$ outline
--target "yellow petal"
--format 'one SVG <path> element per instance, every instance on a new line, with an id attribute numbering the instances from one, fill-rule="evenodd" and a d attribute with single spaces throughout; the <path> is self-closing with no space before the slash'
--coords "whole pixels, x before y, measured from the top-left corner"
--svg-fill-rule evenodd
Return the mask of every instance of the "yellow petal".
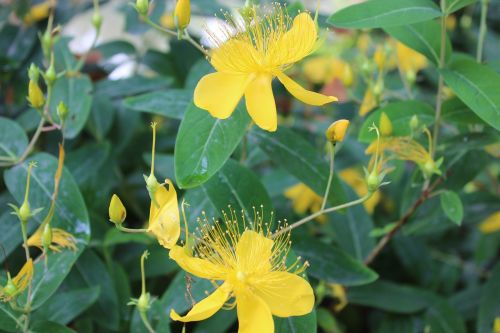
<path id="1" fill-rule="evenodd" d="M 216 72 L 216 73 L 206 74 L 198 83 L 194 92 L 194 102 L 197 107 L 207 110 L 211 115 L 217 118 L 222 119 L 228 118 L 233 112 L 244 93 L 249 81 L 249 76 L 246 74 L 239 74 Z"/>
<path id="2" fill-rule="evenodd" d="M 245 90 L 245 99 L 248 112 L 256 124 L 261 128 L 268 131 L 275 131 L 277 128 L 277 114 L 274 96 L 272 90 L 272 76 L 268 74 L 258 74 L 251 82 Z"/>
<path id="3" fill-rule="evenodd" d="M 150 208 L 150 217 L 148 231 L 154 234 L 161 245 L 168 249 L 172 248 L 176 243 L 180 235 L 180 220 L 177 197 L 176 191 L 171 181 L 170 180 L 166 180 L 167 185 L 158 188 L 155 193 L 155 197 L 158 208 L 154 202 L 152 202 Z"/>
<path id="4" fill-rule="evenodd" d="M 243 233 L 236 246 L 236 251 L 238 262 L 238 269 L 246 273 L 252 272 L 267 273 L 271 267 L 270 261 L 271 257 L 272 249 L 274 242 L 270 239 L 255 231 L 251 230 L 245 230 Z"/>
<path id="5" fill-rule="evenodd" d="M 368 88 L 365 93 L 359 111 L 359 115 L 362 116 L 366 115 L 370 111 L 377 106 L 376 100 L 371 88 Z"/>
<path id="6" fill-rule="evenodd" d="M 269 59 L 275 63 L 288 64 L 293 63 L 298 61 L 310 54 L 313 50 L 317 39 L 317 31 L 316 26 L 309 13 L 303 12 L 296 16 L 293 21 L 293 24 L 290 30 L 285 33 L 268 54 L 270 57 L 274 57 L 278 59 Z"/>
<path id="7" fill-rule="evenodd" d="M 178 321 L 186 322 L 197 321 L 203 320 L 211 316 L 217 312 L 224 304 L 228 298 L 231 290 L 227 284 L 223 284 L 218 288 L 210 295 L 201 301 L 195 304 L 193 308 L 184 316 L 180 316 L 172 309 L 170 313 L 170 316 L 173 320 Z"/>
<path id="8" fill-rule="evenodd" d="M 304 279 L 298 275 L 286 272 L 275 271 L 267 274 L 261 278 L 259 282 L 255 284 L 255 291 L 256 295 L 263 299 L 270 309 L 273 315 L 280 317 L 299 316 L 307 314 L 312 311 L 314 304 L 314 293 L 309 283 Z"/>
<path id="9" fill-rule="evenodd" d="M 307 90 L 302 87 L 285 74 L 279 71 L 276 75 L 280 81 L 291 94 L 296 98 L 307 104 L 318 106 L 333 102 L 338 100 L 335 96 L 328 96 Z"/>
<path id="10" fill-rule="evenodd" d="M 500 211 L 494 213 L 489 216 L 480 224 L 479 228 L 481 232 L 486 234 L 493 233 L 499 231 L 500 231 Z"/>
<path id="11" fill-rule="evenodd" d="M 274 323 L 270 309 L 262 299 L 250 292 L 247 292 L 237 296 L 237 311 L 239 326 L 238 333 L 274 333 Z"/>
<path id="12" fill-rule="evenodd" d="M 191 274 L 201 278 L 213 280 L 222 280 L 225 274 L 224 270 L 207 260 L 194 257 L 187 254 L 186 250 L 182 247 L 175 245 L 177 246 L 172 247 L 169 253 L 170 258 L 174 260 L 182 269 Z"/>

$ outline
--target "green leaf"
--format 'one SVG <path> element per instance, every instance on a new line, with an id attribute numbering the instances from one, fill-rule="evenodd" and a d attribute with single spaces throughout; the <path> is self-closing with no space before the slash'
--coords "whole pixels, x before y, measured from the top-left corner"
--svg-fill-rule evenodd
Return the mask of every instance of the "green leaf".
<path id="1" fill-rule="evenodd" d="M 89 288 L 73 290 L 59 293 L 56 294 L 49 299 L 46 305 L 40 308 L 33 315 L 33 320 L 36 321 L 49 320 L 64 325 L 66 325 L 88 308 L 97 300 L 100 290 L 99 286 L 95 286 Z"/>
<path id="2" fill-rule="evenodd" d="M 434 109 L 426 103 L 414 100 L 410 100 L 404 101 L 390 103 L 383 107 L 376 110 L 369 115 L 364 122 L 359 131 L 359 141 L 367 143 L 373 142 L 377 137 L 375 132 L 368 129 L 374 124 L 379 126 L 381 113 L 385 113 L 392 122 L 393 132 L 393 136 L 409 136 L 411 133 L 410 120 L 415 114 L 418 118 L 419 124 L 427 126 L 433 123 L 434 119 Z"/>
<path id="3" fill-rule="evenodd" d="M 143 112 L 155 114 L 175 119 L 183 119 L 185 112 L 191 102 L 193 92 L 191 91 L 179 89 L 170 89 L 170 90 L 147 93 L 132 97 L 127 98 L 122 102 L 126 108 L 133 111 Z"/>
<path id="4" fill-rule="evenodd" d="M 488 333 L 492 332 L 493 323 L 495 319 L 500 316 L 500 299 L 498 296 L 500 293 L 500 265 L 498 262 L 491 272 L 488 280 L 484 286 L 481 295 L 480 304 L 478 314 L 478 319 L 476 329 L 478 333 Z"/>
<path id="5" fill-rule="evenodd" d="M 200 217 L 200 210 L 213 211 L 216 216 L 208 216 L 208 218 L 221 216 L 221 210 L 227 210 L 228 204 L 237 212 L 244 210 L 245 217 L 247 221 L 254 221 L 254 208 L 260 212 L 261 204 L 263 207 L 263 216 L 266 222 L 270 219 L 270 215 L 273 210 L 272 202 L 267 193 L 258 176 L 244 166 L 235 161 L 230 159 L 218 173 L 207 182 L 203 184 L 198 188 L 192 190 L 200 190 L 208 200 L 205 204 L 208 208 L 193 199 L 191 202 L 193 211 L 187 210 L 188 215 L 194 217 Z M 194 219 L 188 219 L 192 222 L 191 231 L 196 225 Z"/>
<path id="6" fill-rule="evenodd" d="M 480 118 L 468 107 L 458 98 L 454 97 L 445 101 L 442 106 L 442 116 L 441 120 L 445 123 L 452 123 L 464 125 L 479 124 L 485 124 L 483 120 Z"/>
<path id="7" fill-rule="evenodd" d="M 118 303 L 117 294 L 112 279 L 107 270 L 106 267 L 99 257 L 91 250 L 86 250 L 81 256 L 75 265 L 78 271 L 85 282 L 90 287 L 99 286 L 101 291 L 98 299 L 90 311 L 94 320 L 103 326 L 112 330 L 117 330 L 119 327 L 119 320 Z"/>
<path id="8" fill-rule="evenodd" d="M 92 88 L 92 84 L 89 78 L 85 75 L 77 77 L 69 77 L 64 76 L 60 78 L 54 83 L 53 94 L 50 106 L 52 117 L 56 122 L 59 122 L 59 118 L 56 111 L 58 105 L 61 101 L 65 103 L 69 112 L 64 125 L 64 134 L 67 139 L 75 138 L 83 128 L 87 120 L 90 113 L 92 102 L 92 98 L 91 94 Z"/>
<path id="9" fill-rule="evenodd" d="M 476 3 L 479 0 L 451 0 L 446 2 L 446 11 L 447 15 L 448 15 L 466 6 Z"/>
<path id="10" fill-rule="evenodd" d="M 53 228 L 60 228 L 69 232 L 76 238 L 77 251 L 65 250 L 59 253 L 48 252 L 48 265 L 47 270 L 51 274 L 45 274 L 44 259 L 35 263 L 32 295 L 33 299 L 32 308 L 35 309 L 41 306 L 57 289 L 71 269 L 74 263 L 88 242 L 90 235 L 90 228 L 87 210 L 81 194 L 75 181 L 68 170 L 64 167 L 54 216 L 52 223 Z M 34 217 L 32 221 L 40 223 L 47 213 L 50 204 L 54 183 L 54 176 L 58 162 L 56 158 L 43 152 L 32 156 L 31 160 L 36 161 L 38 166 L 32 170 L 30 193 L 30 204 L 32 208 L 45 207 L 43 211 Z M 4 172 L 4 179 L 9 191 L 19 204 L 23 201 L 28 164 L 26 162 Z M 21 306 L 25 303 L 26 295 L 22 295 L 19 299 Z"/>
<path id="11" fill-rule="evenodd" d="M 129 78 L 118 80 L 100 80 L 95 86 L 95 95 L 104 95 L 112 99 L 116 99 L 122 97 L 126 97 L 156 90 L 161 90 L 166 89 L 173 83 L 173 79 L 169 77 L 156 77 L 150 78 L 139 76 L 134 76 Z"/>
<path id="12" fill-rule="evenodd" d="M 68 153 L 66 158 L 67 162 L 66 164 L 68 168 L 72 173 L 76 181 L 80 184 L 84 183 L 97 172 L 107 159 L 110 152 L 110 143 L 88 143 L 75 150 Z"/>
<path id="13" fill-rule="evenodd" d="M 283 127 L 279 127 L 277 132 L 271 133 L 256 129 L 251 132 L 251 136 L 262 150 L 266 153 L 271 160 L 285 169 L 291 174 L 304 183 L 320 196 L 324 195 L 329 174 L 329 169 L 328 164 L 324 158 L 317 149 L 299 135 L 287 128 Z M 341 184 L 337 176 L 334 176 L 328 199 L 332 205 L 337 205 L 345 202 L 346 197 Z"/>
<path id="14" fill-rule="evenodd" d="M 227 119 L 218 119 L 211 116 L 207 111 L 197 108 L 194 104 L 190 104 L 182 121 L 178 133 L 174 152 L 175 164 L 175 171 L 177 183 L 181 188 L 190 188 L 198 186 L 211 178 L 225 163 L 234 151 L 245 134 L 250 121 L 250 119 L 242 107 L 237 107 L 231 117 Z"/>
<path id="15" fill-rule="evenodd" d="M 460 198 L 455 192 L 451 191 L 445 191 L 440 194 L 440 198 L 441 206 L 443 210 L 449 219 L 453 221 L 455 224 L 460 225 L 462 221 L 464 212 L 462 203 Z"/>
<path id="16" fill-rule="evenodd" d="M 356 28 L 360 29 L 369 28 L 382 28 L 394 26 L 405 25 L 429 20 L 441 16 L 440 8 L 429 0 L 369 0 L 361 3 L 350 6 L 335 13 L 328 18 L 327 22 L 337 27 L 344 28 Z"/>
<path id="17" fill-rule="evenodd" d="M 98 141 L 103 141 L 107 133 L 108 133 L 112 126 L 115 113 L 115 108 L 110 98 L 102 95 L 98 95 L 94 97 L 88 122 L 86 127 Z"/>
<path id="18" fill-rule="evenodd" d="M 0 329 L 9 332 L 19 332 L 17 320 L 17 318 L 22 314 L 14 312 L 9 306 L 1 305 L 0 308 Z"/>
<path id="19" fill-rule="evenodd" d="M 434 333 L 466 333 L 465 325 L 463 320 L 459 313 L 445 300 L 439 297 L 433 295 L 429 295 L 428 300 L 430 306 L 426 313 L 426 321 L 430 327 L 430 331 Z"/>
<path id="20" fill-rule="evenodd" d="M 284 318 L 274 317 L 275 329 L 276 333 L 317 333 L 317 324 L 316 311 L 314 310 L 308 314 L 303 316 L 291 317 Z"/>
<path id="21" fill-rule="evenodd" d="M 34 323 L 30 330 L 30 332 L 35 333 L 48 333 L 46 332 L 55 333 L 75 333 L 75 331 L 67 327 L 57 323 L 49 321 L 41 321 L 43 322 L 38 322 Z"/>
<path id="22" fill-rule="evenodd" d="M 496 129 L 500 131 L 500 94 L 497 92 L 500 91 L 500 75 L 490 68 L 484 65 L 479 64 L 472 60 L 466 59 L 463 59 L 452 62 L 448 69 L 443 70 L 443 74 L 445 82 L 462 101 L 484 121 Z"/>
<path id="23" fill-rule="evenodd" d="M 386 32 L 407 46 L 424 55 L 437 66 L 440 60 L 441 34 L 441 29 L 440 24 L 434 21 L 429 21 L 425 22 L 422 22 L 410 25 L 405 25 L 394 27 L 389 27 L 384 29 Z M 445 60 L 447 62 L 450 57 L 452 49 L 450 39 L 446 34 Z"/>
<path id="24" fill-rule="evenodd" d="M 354 258 L 339 248 L 324 243 L 314 238 L 304 235 L 299 237 L 295 237 L 292 243 L 293 249 L 296 253 L 302 257 L 310 263 L 307 273 L 315 278 L 326 281 L 330 283 L 337 283 L 346 286 L 354 286 L 366 284 L 375 281 L 378 276 L 376 272 L 367 267 L 364 263 Z"/>
<path id="25" fill-rule="evenodd" d="M 405 314 L 414 313 L 422 310 L 428 305 L 425 296 L 422 291 L 415 288 L 400 285 L 386 281 L 380 280 L 368 285 L 357 287 L 348 288 L 348 299 L 349 303 L 364 305 L 391 312 Z"/>
<path id="26" fill-rule="evenodd" d="M 13 161 L 19 158 L 24 152 L 28 145 L 28 139 L 24 131 L 20 125 L 16 122 L 7 118 L 0 117 L 0 156 L 6 157 L 10 157 Z"/>
<path id="27" fill-rule="evenodd" d="M 376 333 L 418 333 L 418 323 L 417 319 L 413 316 L 404 316 L 388 314 L 385 314 L 381 324 Z"/>

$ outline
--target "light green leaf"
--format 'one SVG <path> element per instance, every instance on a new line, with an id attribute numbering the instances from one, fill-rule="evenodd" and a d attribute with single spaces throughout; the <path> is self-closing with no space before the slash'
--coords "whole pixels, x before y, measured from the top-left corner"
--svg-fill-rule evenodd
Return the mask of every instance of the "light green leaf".
<path id="1" fill-rule="evenodd" d="M 192 96 L 192 91 L 177 89 L 170 89 L 170 90 L 154 92 L 150 92 L 132 97 L 128 97 L 123 101 L 123 105 L 128 109 L 134 111 L 150 113 L 176 119 L 183 119 L 185 111 L 191 102 Z"/>
<path id="2" fill-rule="evenodd" d="M 410 25 L 405 25 L 385 28 L 384 30 L 389 34 L 407 46 L 424 55 L 432 62 L 436 65 L 438 65 L 440 60 L 441 34 L 441 29 L 440 24 L 434 21 L 427 21 L 425 22 L 421 22 Z M 451 42 L 446 34 L 445 60 L 448 61 L 452 51 Z"/>
<path id="3" fill-rule="evenodd" d="M 441 16 L 440 8 L 429 0 L 369 0 L 361 3 L 350 6 L 335 13 L 328 18 L 327 22 L 337 27 L 344 28 L 356 28 L 360 29 L 369 28 L 382 28 L 394 26 L 405 25 L 425 21 Z"/>
<path id="4" fill-rule="evenodd" d="M 446 11 L 447 15 L 448 15 L 466 6 L 476 3 L 479 0 L 450 0 L 446 1 Z"/>
<path id="5" fill-rule="evenodd" d="M 218 119 L 211 116 L 207 111 L 197 108 L 194 104 L 190 104 L 182 121 L 178 133 L 174 152 L 176 181 L 180 188 L 190 188 L 198 186 L 211 178 L 224 164 L 234 151 L 245 134 L 250 121 L 250 119 L 245 111 L 241 107 L 237 107 L 231 117 L 227 119 Z"/>
<path id="6" fill-rule="evenodd" d="M 440 198 L 441 206 L 446 215 L 452 220 L 455 224 L 460 225 L 462 221 L 464 212 L 462 203 L 460 198 L 455 192 L 451 191 L 445 191 L 440 194 Z"/>
<path id="7" fill-rule="evenodd" d="M 251 136 L 262 150 L 266 153 L 271 160 L 285 169 L 291 174 L 311 188 L 315 192 L 322 197 L 326 189 L 326 185 L 328 180 L 329 170 L 328 164 L 323 156 L 319 153 L 317 149 L 299 135 L 287 128 L 283 127 L 279 127 L 277 131 L 272 133 L 256 129 L 251 132 Z M 344 203 L 346 198 L 342 186 L 338 177 L 334 176 L 328 199 L 332 205 Z"/>
<path id="8" fill-rule="evenodd" d="M 500 131 L 500 94 L 497 92 L 500 91 L 500 75 L 490 68 L 484 65 L 479 64 L 472 60 L 468 59 L 460 59 L 452 62 L 448 69 L 443 70 L 443 74 L 445 82 L 462 101 L 483 120 L 496 129 Z"/>

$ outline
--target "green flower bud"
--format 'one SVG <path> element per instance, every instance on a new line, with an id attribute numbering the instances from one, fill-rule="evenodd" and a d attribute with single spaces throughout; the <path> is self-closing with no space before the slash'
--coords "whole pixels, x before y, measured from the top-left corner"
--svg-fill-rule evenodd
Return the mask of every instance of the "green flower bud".
<path id="1" fill-rule="evenodd" d="M 367 185 L 369 193 L 370 192 L 374 192 L 379 188 L 380 184 L 379 176 L 375 170 L 373 170 L 368 176 L 366 180 Z"/>
<path id="2" fill-rule="evenodd" d="M 32 63 L 29 68 L 28 73 L 30 80 L 37 82 L 38 82 L 39 76 L 39 68 L 33 63 Z"/>
<path id="3" fill-rule="evenodd" d="M 19 210 L 19 218 L 23 223 L 27 223 L 27 222 L 32 216 L 32 214 L 28 200 L 24 201 Z"/>
<path id="4" fill-rule="evenodd" d="M 139 298 L 137 302 L 137 307 L 140 313 L 141 312 L 146 312 L 149 310 L 150 306 L 150 297 L 149 293 L 142 293 Z"/>
<path id="5" fill-rule="evenodd" d="M 419 125 L 419 120 L 417 115 L 413 115 L 410 120 L 410 127 L 413 131 L 417 130 L 417 129 Z"/>
<path id="6" fill-rule="evenodd" d="M 92 23 L 93 25 L 96 30 L 100 30 L 101 24 L 102 26 L 102 21 L 103 19 L 99 12 L 94 12 L 93 16 L 92 17 Z"/>
<path id="7" fill-rule="evenodd" d="M 59 118 L 62 124 L 65 121 L 69 112 L 69 111 L 66 105 L 62 100 L 58 105 L 56 111 Z"/>
<path id="8" fill-rule="evenodd" d="M 48 86 L 53 86 L 54 83 L 57 78 L 57 75 L 53 64 L 51 64 L 45 73 L 45 79 Z"/>
<path id="9" fill-rule="evenodd" d="M 47 223 L 44 228 L 44 229 L 42 233 L 41 242 L 44 249 L 48 249 L 49 247 L 52 243 L 53 234 L 52 229 L 50 225 L 50 223 Z"/>
<path id="10" fill-rule="evenodd" d="M 42 36 L 41 39 L 41 43 L 44 55 L 47 56 L 49 55 L 53 44 L 53 39 L 51 34 L 50 31 L 46 30 Z"/>
<path id="11" fill-rule="evenodd" d="M 7 283 L 3 289 L 3 292 L 9 296 L 12 297 L 16 295 L 18 291 L 18 289 L 16 285 L 14 283 L 9 274 Z"/>
<path id="12" fill-rule="evenodd" d="M 381 95 L 384 89 L 384 82 L 382 81 L 378 81 L 375 85 L 373 89 L 373 93 L 376 98 L 378 99 Z"/>
<path id="13" fill-rule="evenodd" d="M 413 70 L 408 70 L 406 73 L 406 77 L 407 81 L 411 84 L 415 83 L 416 79 L 416 72 Z"/>
<path id="14" fill-rule="evenodd" d="M 139 14 L 143 15 L 147 15 L 149 10 L 149 0 L 136 0 L 136 8 Z"/>

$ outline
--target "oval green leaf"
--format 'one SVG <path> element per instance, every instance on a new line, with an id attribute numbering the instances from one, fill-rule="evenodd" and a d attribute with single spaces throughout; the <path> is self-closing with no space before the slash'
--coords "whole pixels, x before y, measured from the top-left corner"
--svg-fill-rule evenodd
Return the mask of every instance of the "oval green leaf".
<path id="1" fill-rule="evenodd" d="M 164 91 L 151 92 L 132 97 L 128 97 L 123 101 L 123 105 L 128 109 L 134 111 L 150 113 L 175 119 L 182 119 L 186 110 L 190 103 L 192 98 L 192 92 L 187 90 L 177 89 L 172 89 Z"/>
<path id="2" fill-rule="evenodd" d="M 500 74 L 496 73 L 493 69 L 469 59 L 461 59 L 451 63 L 448 69 L 443 70 L 443 74 L 445 82 L 462 101 L 483 120 L 491 126 L 500 131 Z"/>
<path id="3" fill-rule="evenodd" d="M 13 161 L 17 160 L 23 153 L 28 145 L 28 139 L 24 131 L 20 125 L 16 122 L 7 118 L 0 117 L 0 156 L 8 158 Z"/>
<path id="4" fill-rule="evenodd" d="M 453 221 L 455 224 L 460 225 L 462 221 L 464 212 L 463 206 L 460 198 L 455 192 L 451 191 L 445 191 L 440 194 L 440 198 L 441 206 L 443 210 L 449 219 Z"/>
<path id="5" fill-rule="evenodd" d="M 174 153 L 176 181 L 179 187 L 184 188 L 190 188 L 198 186 L 211 178 L 225 163 L 234 151 L 245 134 L 250 121 L 250 119 L 242 107 L 237 107 L 230 118 L 226 119 L 218 119 L 211 116 L 207 111 L 197 108 L 194 104 L 190 104 L 181 123 L 177 137 Z"/>
<path id="6" fill-rule="evenodd" d="M 441 12 L 437 5 L 429 0 L 369 0 L 359 4 L 353 5 L 343 9 L 335 13 L 328 18 L 327 22 L 339 28 L 355 28 L 359 29 L 372 28 L 382 28 L 394 26 L 405 25 L 429 20 L 441 16 Z"/>

